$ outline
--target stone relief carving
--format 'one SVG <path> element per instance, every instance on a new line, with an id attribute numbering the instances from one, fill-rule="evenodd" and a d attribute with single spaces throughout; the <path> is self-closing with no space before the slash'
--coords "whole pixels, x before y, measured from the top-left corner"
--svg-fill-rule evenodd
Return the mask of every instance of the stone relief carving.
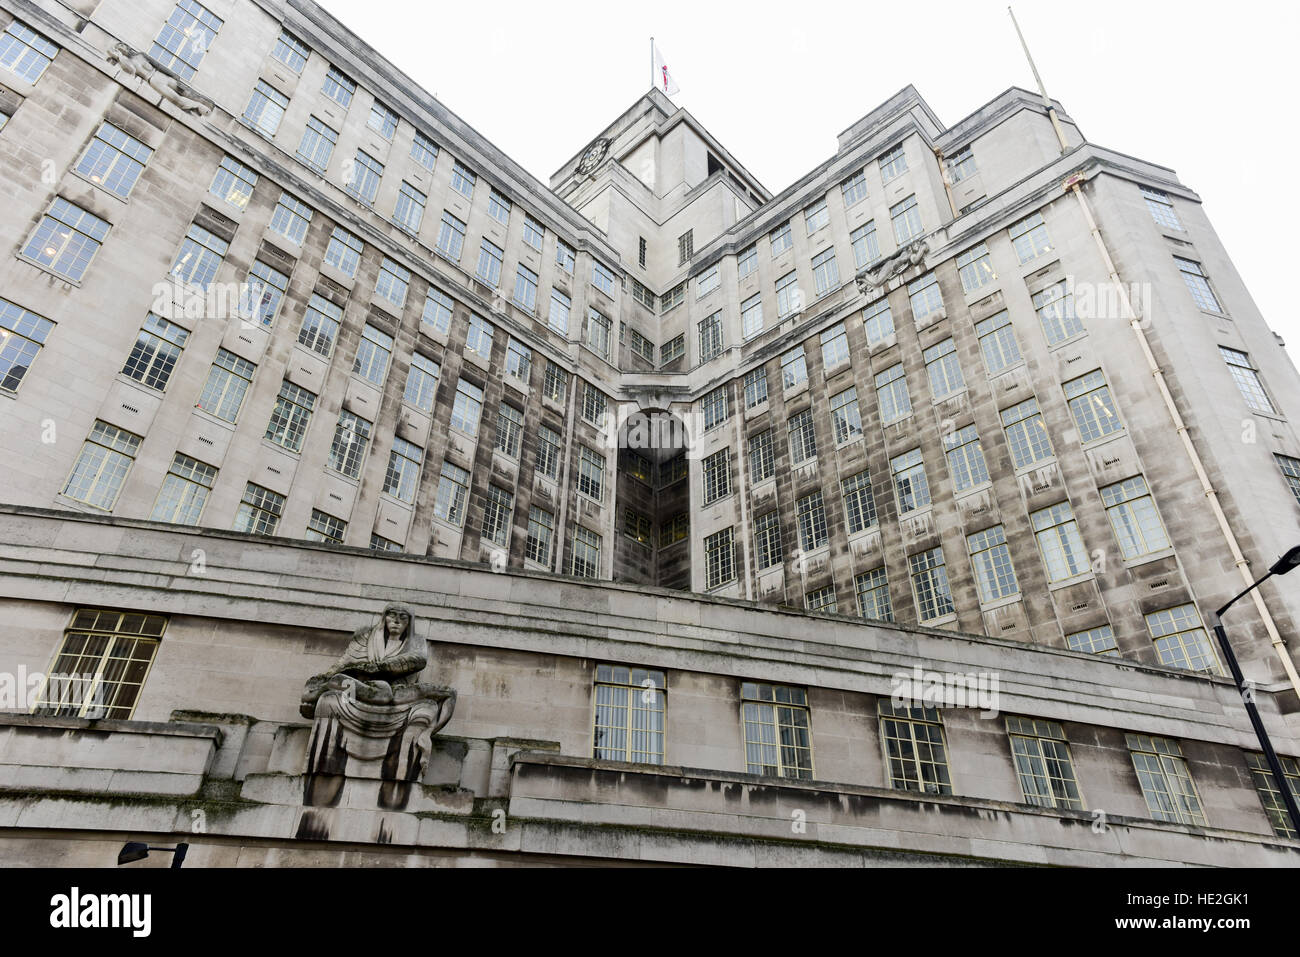
<path id="1" fill-rule="evenodd" d="M 929 251 L 929 246 L 925 239 L 919 239 L 900 249 L 891 256 L 869 267 L 863 269 L 856 274 L 855 280 L 859 290 L 863 295 L 869 295 L 875 290 L 886 284 L 889 280 L 901 275 L 914 266 L 921 265 Z"/>
<path id="2" fill-rule="evenodd" d="M 118 65 L 124 73 L 143 79 L 163 97 L 183 111 L 198 116 L 208 116 L 212 110 L 211 104 L 187 95 L 191 92 L 180 81 L 157 68 L 142 52 L 133 50 L 125 44 L 120 42 L 113 45 L 107 58 L 108 62 Z"/>
<path id="3" fill-rule="evenodd" d="M 410 609 L 391 603 L 385 607 L 378 623 L 356 630 L 340 660 L 328 670 L 306 681 L 299 713 L 314 720 L 307 754 L 307 803 L 328 803 L 330 794 L 337 794 L 343 777 L 377 777 L 396 786 L 419 781 L 427 769 L 434 736 L 450 721 L 457 697 L 454 690 L 422 683 L 418 680 L 428 661 L 426 640 L 416 634 Z"/>

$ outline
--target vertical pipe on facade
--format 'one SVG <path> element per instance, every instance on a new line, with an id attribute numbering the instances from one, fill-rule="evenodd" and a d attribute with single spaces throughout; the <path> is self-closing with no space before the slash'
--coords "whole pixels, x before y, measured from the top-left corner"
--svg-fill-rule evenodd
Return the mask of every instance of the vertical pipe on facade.
<path id="1" fill-rule="evenodd" d="M 940 176 L 944 185 L 945 191 L 950 207 L 951 214 L 955 220 L 960 215 L 949 179 L 948 171 L 945 167 L 945 160 L 942 151 L 937 147 L 931 147 L 938 163 Z"/>
<path id="2" fill-rule="evenodd" d="M 563 573 L 563 561 L 568 504 L 571 492 L 569 482 L 573 457 L 573 439 L 577 415 L 581 414 L 577 404 L 577 386 L 579 378 L 576 371 L 571 375 L 569 405 L 569 413 L 565 447 L 566 452 L 561 484 L 561 494 L 558 518 L 556 525 L 558 537 L 553 572 Z M 616 459 L 613 473 L 615 481 L 614 494 L 617 495 L 617 442 L 616 445 Z M 611 543 L 611 556 L 613 544 Z"/>
<path id="3" fill-rule="evenodd" d="M 748 473 L 744 455 L 743 426 L 742 422 L 744 415 L 742 404 L 744 400 L 743 380 L 741 380 L 740 393 L 737 409 L 738 414 L 734 417 L 734 430 L 738 452 L 737 467 L 739 474 L 737 485 L 740 491 L 739 499 L 740 505 L 740 527 L 742 531 L 741 551 L 743 562 L 746 600 L 753 600 L 754 596 L 749 548 L 750 535 L 745 531 L 749 529 L 747 502 L 749 491 L 747 485 Z"/>

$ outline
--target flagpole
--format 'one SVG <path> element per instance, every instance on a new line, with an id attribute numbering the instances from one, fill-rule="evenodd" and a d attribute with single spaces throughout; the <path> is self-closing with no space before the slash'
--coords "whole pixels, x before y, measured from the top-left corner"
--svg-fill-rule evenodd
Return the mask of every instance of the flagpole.
<path id="1" fill-rule="evenodd" d="M 651 40 L 651 87 L 656 88 L 655 74 L 654 53 L 654 39 L 652 35 Z"/>
<path id="2" fill-rule="evenodd" d="M 1058 138 L 1063 155 L 1069 148 L 1066 138 L 1053 105 L 1035 63 L 1019 24 L 1011 7 L 1008 5 L 1008 11 L 1038 87 L 1043 103 Z"/>

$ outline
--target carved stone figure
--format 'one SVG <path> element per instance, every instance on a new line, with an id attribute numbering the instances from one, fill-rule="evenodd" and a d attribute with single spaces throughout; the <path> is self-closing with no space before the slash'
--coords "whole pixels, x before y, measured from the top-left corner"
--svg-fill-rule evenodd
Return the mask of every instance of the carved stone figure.
<path id="1" fill-rule="evenodd" d="M 142 78 L 162 96 L 183 111 L 199 116 L 206 116 L 212 112 L 212 105 L 188 95 L 188 90 L 180 81 L 158 69 L 142 52 L 135 51 L 125 44 L 120 42 L 113 45 L 107 58 L 108 62 L 118 65 L 125 74 Z"/>
<path id="2" fill-rule="evenodd" d="M 891 256 L 857 273 L 855 280 L 862 295 L 869 295 L 876 289 L 915 266 L 922 264 L 929 251 L 928 243 L 923 239 L 919 239 L 900 249 Z"/>
<path id="3" fill-rule="evenodd" d="M 405 606 L 388 604 L 378 623 L 357 630 L 339 661 L 327 671 L 306 681 L 300 708 L 302 716 L 315 719 L 308 748 L 309 799 L 313 792 L 311 776 L 349 777 L 349 763 L 360 776 L 379 777 L 386 782 L 407 783 L 418 781 L 427 769 L 433 737 L 451 718 L 457 697 L 454 690 L 422 683 L 417 679 L 427 664 L 427 642 L 415 633 L 413 616 Z M 378 774 L 364 772 L 363 765 L 382 761 Z M 337 794 L 338 780 L 330 789 Z"/>

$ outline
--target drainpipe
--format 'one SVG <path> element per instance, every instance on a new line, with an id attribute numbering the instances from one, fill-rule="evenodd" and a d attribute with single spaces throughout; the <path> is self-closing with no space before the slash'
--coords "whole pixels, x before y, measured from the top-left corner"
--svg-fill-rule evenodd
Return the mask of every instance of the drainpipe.
<path id="1" fill-rule="evenodd" d="M 557 519 L 557 530 L 559 538 L 555 552 L 553 572 L 561 573 L 564 567 L 563 558 L 566 539 L 565 524 L 570 496 L 569 480 L 573 455 L 573 437 L 578 414 L 577 399 L 577 385 L 579 377 L 576 372 L 570 374 L 570 392 L 568 408 L 569 413 L 565 444 L 565 460 L 560 487 L 561 493 L 560 507 Z M 615 478 L 613 494 L 617 496 L 617 459 L 613 473 Z"/>
<path id="2" fill-rule="evenodd" d="M 959 217 L 959 213 L 948 172 L 945 165 L 945 159 L 941 150 L 937 147 L 931 147 L 938 163 L 940 176 L 944 186 L 946 195 L 949 203 L 952 216 L 955 219 Z"/>
<path id="3" fill-rule="evenodd" d="M 737 414 L 733 416 L 738 455 L 737 466 L 739 474 L 737 485 L 739 491 L 740 513 L 740 526 L 742 530 L 741 553 L 744 571 L 745 595 L 747 600 L 754 600 L 754 589 L 751 574 L 749 547 L 751 529 L 749 525 L 747 502 L 749 492 L 748 485 L 748 471 L 745 453 L 744 432 L 743 428 L 744 412 L 743 404 L 744 400 L 743 381 L 736 379 L 738 395 L 736 406 Z"/>
<path id="4" fill-rule="evenodd" d="M 1131 302 L 1127 285 L 1122 282 L 1089 204 L 1081 188 L 1083 174 L 1074 174 L 1063 183 L 1064 189 L 1073 193 L 1094 239 L 1112 285 L 1118 290 L 1123 313 L 1135 335 L 1189 461 L 1201 485 L 1202 492 L 1210 506 L 1235 564 L 1245 584 L 1252 585 L 1254 579 L 1220 502 L 1217 493 L 1210 480 Z M 1293 689 L 1300 695 L 1300 676 L 1262 597 L 1258 591 L 1251 591 L 1253 602 Z M 1062 127 L 1010 6 L 1008 11 L 1014 24 L 1060 146 L 1062 155 L 1070 150 Z"/>

